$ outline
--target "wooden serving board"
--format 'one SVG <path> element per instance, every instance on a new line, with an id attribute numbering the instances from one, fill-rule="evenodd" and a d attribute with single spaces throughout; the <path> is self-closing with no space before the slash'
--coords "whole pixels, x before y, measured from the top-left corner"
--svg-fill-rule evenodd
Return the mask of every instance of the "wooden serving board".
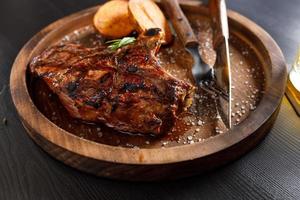
<path id="1" fill-rule="evenodd" d="M 98 7 L 93 7 L 61 19 L 51 24 L 37 34 L 22 48 L 15 61 L 11 72 L 10 87 L 13 100 L 23 125 L 33 140 L 52 156 L 68 165 L 83 171 L 100 176 L 118 179 L 136 181 L 147 181 L 173 179 L 198 174 L 215 168 L 236 159 L 257 145 L 270 130 L 277 116 L 285 88 L 287 74 L 285 62 L 281 51 L 273 39 L 260 27 L 250 20 L 235 12 L 229 11 L 229 21 L 231 34 L 250 46 L 259 61 L 264 77 L 263 81 L 264 91 L 256 107 L 243 121 L 232 128 L 229 132 L 204 139 L 203 141 L 184 145 L 176 145 L 162 148 L 154 145 L 150 148 L 144 146 L 140 148 L 130 148 L 122 146 L 115 146 L 83 138 L 68 131 L 47 117 L 36 105 L 28 91 L 35 92 L 29 87 L 27 70 L 28 64 L 32 58 L 46 48 L 61 40 L 66 35 L 75 30 L 79 29 L 92 23 L 92 18 Z M 205 16 L 209 14 L 207 9 L 195 1 L 184 1 L 181 5 L 185 13 L 192 13 Z"/>

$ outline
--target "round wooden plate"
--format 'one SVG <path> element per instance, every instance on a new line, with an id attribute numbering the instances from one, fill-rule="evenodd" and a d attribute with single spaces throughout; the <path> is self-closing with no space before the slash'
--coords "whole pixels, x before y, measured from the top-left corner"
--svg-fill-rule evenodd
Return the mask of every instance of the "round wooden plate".
<path id="1" fill-rule="evenodd" d="M 44 49 L 57 41 L 70 32 L 91 23 L 91 19 L 98 7 L 93 7 L 56 21 L 37 34 L 22 48 L 13 65 L 10 80 L 10 87 L 13 100 L 22 122 L 27 131 L 34 141 L 55 158 L 77 169 L 97 175 L 115 179 L 132 180 L 141 180 L 146 181 L 172 179 L 194 175 L 217 167 L 237 158 L 257 145 L 260 140 L 269 132 L 277 116 L 285 88 L 287 74 L 284 58 L 281 51 L 273 39 L 260 27 L 250 20 L 235 12 L 229 11 L 229 22 L 231 30 L 246 42 L 252 45 L 263 62 L 265 77 L 265 92 L 255 111 L 251 113 L 249 117 L 226 134 L 221 134 L 206 140 L 204 142 L 165 148 L 140 148 L 140 149 L 111 146 L 90 141 L 76 136 L 60 128 L 44 116 L 37 108 L 29 95 L 26 80 L 26 70 L 30 60 Z M 186 1 L 181 4 L 184 11 L 201 13 L 206 11 L 198 2 Z"/>

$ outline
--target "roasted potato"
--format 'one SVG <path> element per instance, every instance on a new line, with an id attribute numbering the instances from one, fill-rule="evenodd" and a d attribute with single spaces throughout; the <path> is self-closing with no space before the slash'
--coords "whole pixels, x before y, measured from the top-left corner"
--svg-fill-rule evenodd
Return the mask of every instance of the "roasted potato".
<path id="1" fill-rule="evenodd" d="M 94 21 L 94 25 L 99 32 L 103 35 L 109 38 L 120 38 L 126 36 L 132 32 L 135 28 L 135 21 L 129 16 L 128 1 L 122 0 L 111 0 L 113 1 L 108 1 L 108 2 L 101 6 L 95 15 L 93 21 Z"/>
<path id="2" fill-rule="evenodd" d="M 168 43 L 172 40 L 172 36 L 168 22 L 165 17 L 164 15 L 158 6 L 154 1 L 150 0 L 130 0 L 129 3 L 129 9 L 131 17 L 135 20 L 138 26 L 138 28 L 137 26 L 139 32 L 143 32 L 151 28 L 159 28 L 161 29 L 162 41 L 164 43 Z"/>

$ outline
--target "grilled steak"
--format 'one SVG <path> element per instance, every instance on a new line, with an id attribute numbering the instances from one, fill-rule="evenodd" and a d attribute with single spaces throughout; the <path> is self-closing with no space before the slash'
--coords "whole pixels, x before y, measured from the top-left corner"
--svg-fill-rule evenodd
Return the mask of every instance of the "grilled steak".
<path id="1" fill-rule="evenodd" d="M 160 46 L 159 39 L 159 34 L 153 34 L 153 30 L 139 37 L 135 43 L 121 48 L 116 51 L 109 50 L 106 46 L 100 46 L 91 48 L 87 48 L 78 44 L 66 44 L 54 46 L 47 49 L 38 56 L 33 59 L 30 65 L 30 72 L 35 76 L 43 79 L 53 92 L 57 94 L 61 101 L 72 117 L 78 118 L 86 121 L 101 122 L 122 132 L 128 132 L 157 135 L 168 131 L 172 126 L 177 115 L 191 103 L 191 98 L 193 90 L 193 86 L 175 78 L 164 70 L 160 65 L 155 56 Z"/>

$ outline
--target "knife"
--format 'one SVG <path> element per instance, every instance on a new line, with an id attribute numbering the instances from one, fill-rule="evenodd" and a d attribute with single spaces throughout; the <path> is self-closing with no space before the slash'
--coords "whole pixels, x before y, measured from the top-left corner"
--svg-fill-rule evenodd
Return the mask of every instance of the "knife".
<path id="1" fill-rule="evenodd" d="M 231 83 L 231 68 L 229 50 L 229 41 L 228 43 L 229 35 L 229 29 L 227 17 L 227 12 L 225 0 L 209 0 L 209 8 L 212 20 L 214 36 L 213 37 L 213 45 L 216 52 L 216 61 L 213 68 L 213 72 L 215 77 L 217 88 L 223 92 L 228 95 L 228 99 L 219 98 L 219 112 L 224 122 L 224 118 L 226 123 L 227 127 L 231 128 L 231 102 L 232 98 Z"/>

